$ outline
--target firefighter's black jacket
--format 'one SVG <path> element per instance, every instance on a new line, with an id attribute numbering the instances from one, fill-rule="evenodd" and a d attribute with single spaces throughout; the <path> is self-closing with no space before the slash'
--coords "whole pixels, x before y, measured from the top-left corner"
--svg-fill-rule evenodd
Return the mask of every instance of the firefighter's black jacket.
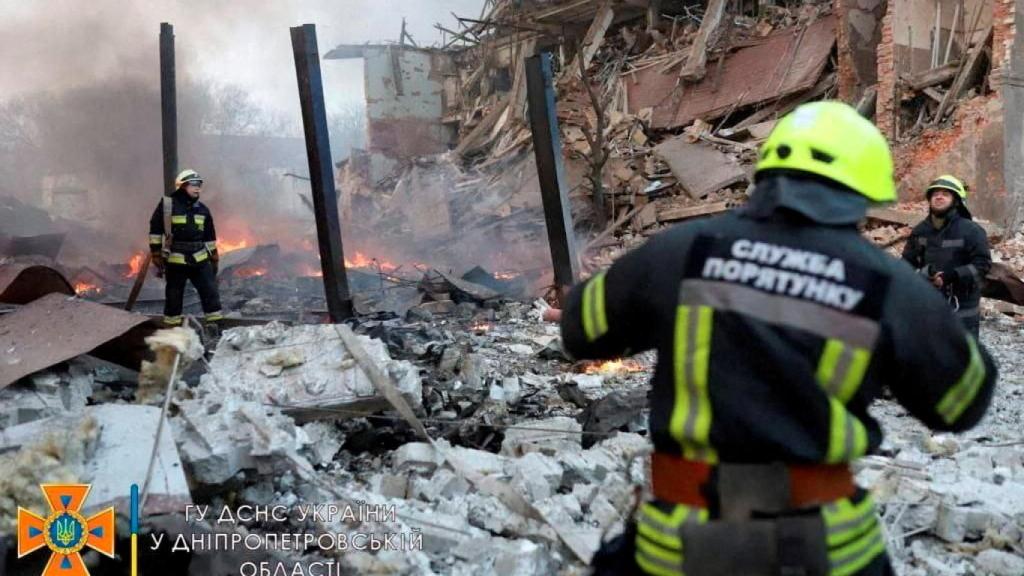
<path id="1" fill-rule="evenodd" d="M 950 285 L 952 293 L 957 297 L 961 311 L 977 313 L 984 278 L 992 266 L 989 245 L 984 229 L 970 219 L 964 217 L 956 210 L 950 210 L 940 228 L 935 228 L 929 217 L 914 227 L 901 255 L 910 265 L 927 276 L 942 271 L 944 281 Z"/>
<path id="2" fill-rule="evenodd" d="M 961 326 L 937 291 L 906 264 L 884 253 L 859 235 L 855 225 L 864 215 L 868 204 L 862 197 L 815 180 L 776 174 L 761 181 L 746 207 L 724 216 L 680 225 L 656 236 L 570 292 L 562 316 L 562 332 L 566 351 L 578 358 L 609 358 L 656 348 L 658 361 L 652 383 L 650 426 L 656 450 L 708 462 L 848 462 L 879 447 L 883 434 L 866 409 L 886 385 L 911 413 L 933 429 L 960 431 L 975 425 L 989 404 L 997 374 L 990 355 Z"/>
<path id="3" fill-rule="evenodd" d="M 194 264 L 203 262 L 207 257 L 216 255 L 216 234 L 213 217 L 208 207 L 197 199 L 193 199 L 183 190 L 179 189 L 172 196 L 171 230 L 173 240 L 168 257 L 168 264 Z M 160 200 L 150 219 L 149 244 L 152 253 L 159 254 L 162 249 L 164 229 L 164 216 L 163 199 Z"/>

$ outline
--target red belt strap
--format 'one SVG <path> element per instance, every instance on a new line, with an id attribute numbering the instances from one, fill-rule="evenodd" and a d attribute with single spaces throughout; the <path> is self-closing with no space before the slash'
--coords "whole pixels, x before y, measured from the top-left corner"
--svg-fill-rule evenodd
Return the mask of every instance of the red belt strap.
<path id="1" fill-rule="evenodd" d="M 709 505 L 703 488 L 708 485 L 714 466 L 703 462 L 693 461 L 662 453 L 655 452 L 652 458 L 652 485 L 654 496 L 664 501 L 707 509 Z M 790 507 L 801 508 L 827 503 L 854 495 L 856 488 L 851 472 L 846 464 L 827 465 L 823 464 L 792 464 L 787 466 L 790 486 Z"/>

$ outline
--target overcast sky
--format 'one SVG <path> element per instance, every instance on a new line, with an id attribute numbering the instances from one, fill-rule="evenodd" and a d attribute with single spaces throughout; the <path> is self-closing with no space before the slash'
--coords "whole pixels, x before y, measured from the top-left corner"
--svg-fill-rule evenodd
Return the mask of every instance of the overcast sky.
<path id="1" fill-rule="evenodd" d="M 76 85 L 118 81 L 127 76 L 159 82 L 158 45 L 159 23 L 166 20 L 175 26 L 179 78 L 210 79 L 243 86 L 257 102 L 289 115 L 298 115 L 297 89 L 288 27 L 306 23 L 316 24 L 321 55 L 339 44 L 397 40 L 403 15 L 410 32 L 420 45 L 440 42 L 440 33 L 433 27 L 438 21 L 451 30 L 457 26 L 451 13 L 477 19 L 484 0 L 0 0 L 0 101 L 39 90 L 58 90 Z M 322 61 L 328 109 L 334 109 L 363 101 L 362 63 L 358 60 L 340 61 Z"/>

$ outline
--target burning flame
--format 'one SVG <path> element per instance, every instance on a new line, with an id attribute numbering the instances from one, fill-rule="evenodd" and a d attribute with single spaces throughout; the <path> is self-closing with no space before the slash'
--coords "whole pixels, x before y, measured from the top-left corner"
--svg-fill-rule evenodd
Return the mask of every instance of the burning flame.
<path id="1" fill-rule="evenodd" d="M 145 253 L 139 252 L 132 256 L 128 263 L 129 269 L 124 275 L 124 278 L 133 278 L 138 275 L 142 267 L 142 265 L 145 259 Z"/>
<path id="2" fill-rule="evenodd" d="M 243 238 L 236 242 L 223 239 L 218 239 L 217 244 L 218 252 L 223 254 L 244 248 L 249 246 L 248 239 Z"/>
<path id="3" fill-rule="evenodd" d="M 309 264 L 305 264 L 300 267 L 299 274 L 304 277 L 322 277 L 323 273 L 322 269 Z"/>
<path id="4" fill-rule="evenodd" d="M 469 326 L 469 330 L 479 333 L 485 333 L 492 328 L 491 324 L 484 322 L 480 322 L 478 321 Z"/>
<path id="5" fill-rule="evenodd" d="M 98 293 L 100 290 L 98 286 L 87 281 L 82 280 L 78 280 L 74 282 L 73 287 L 76 293 L 80 295 L 92 292 Z"/>
<path id="6" fill-rule="evenodd" d="M 632 359 L 618 359 L 609 361 L 591 363 L 585 366 L 583 372 L 587 374 L 598 374 L 609 375 L 643 371 L 644 367 L 637 361 Z"/>
<path id="7" fill-rule="evenodd" d="M 398 266 L 388 261 L 378 259 L 366 256 L 361 251 L 356 251 L 354 255 L 351 259 L 345 257 L 344 262 L 346 268 L 378 268 L 382 271 L 389 272 L 396 270 Z"/>
<path id="8" fill-rule="evenodd" d="M 263 276 L 267 273 L 267 269 L 265 267 L 247 266 L 240 268 L 234 272 L 234 276 L 242 278 L 257 277 Z"/>

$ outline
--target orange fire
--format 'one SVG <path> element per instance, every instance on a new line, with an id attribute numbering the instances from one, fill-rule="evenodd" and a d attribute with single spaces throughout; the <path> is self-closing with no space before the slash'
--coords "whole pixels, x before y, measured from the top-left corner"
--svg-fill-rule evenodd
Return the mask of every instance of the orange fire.
<path id="1" fill-rule="evenodd" d="M 241 278 L 258 277 L 263 276 L 267 273 L 267 269 L 264 267 L 249 266 L 245 267 L 242 267 L 235 271 L 234 275 Z"/>
<path id="2" fill-rule="evenodd" d="M 323 275 L 322 269 L 314 266 L 307 264 L 301 266 L 299 271 L 299 275 L 305 277 L 322 277 Z"/>
<path id="3" fill-rule="evenodd" d="M 609 375 L 643 371 L 644 367 L 637 361 L 632 359 L 618 359 L 604 362 L 593 362 L 584 367 L 583 372 L 587 374 L 598 374 Z"/>
<path id="4" fill-rule="evenodd" d="M 218 239 L 217 244 L 218 252 L 223 254 L 244 248 L 249 246 L 248 240 L 244 238 L 237 241 L 232 241 L 224 239 Z"/>
<path id="5" fill-rule="evenodd" d="M 142 265 L 145 259 L 145 253 L 139 252 L 132 256 L 128 263 L 129 269 L 124 275 L 124 278 L 133 278 L 138 275 L 142 267 Z"/>
<path id="6" fill-rule="evenodd" d="M 488 332 L 492 327 L 489 323 L 485 322 L 476 322 L 469 326 L 469 330 L 480 334 Z"/>
<path id="7" fill-rule="evenodd" d="M 398 266 L 388 261 L 378 259 L 367 256 L 357 250 L 352 258 L 345 258 L 344 261 L 346 268 L 378 268 L 382 271 L 389 272 L 396 270 Z"/>
<path id="8" fill-rule="evenodd" d="M 99 286 L 83 280 L 79 280 L 74 282 L 73 288 L 77 294 L 81 295 L 94 292 L 97 293 L 100 291 Z"/>

